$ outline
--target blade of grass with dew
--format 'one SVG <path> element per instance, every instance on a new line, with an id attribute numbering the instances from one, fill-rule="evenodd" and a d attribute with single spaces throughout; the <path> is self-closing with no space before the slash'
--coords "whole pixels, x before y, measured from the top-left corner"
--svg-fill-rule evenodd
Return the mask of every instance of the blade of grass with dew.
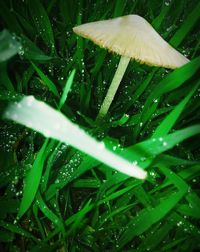
<path id="1" fill-rule="evenodd" d="M 158 162 L 165 163 L 169 165 L 178 166 L 182 165 L 186 166 L 193 165 L 198 163 L 198 161 L 192 161 L 184 159 L 178 158 L 178 157 L 166 154 L 160 154 L 158 160 Z M 157 162 L 155 158 L 155 163 Z"/>
<path id="2" fill-rule="evenodd" d="M 158 30 L 160 27 L 162 23 L 168 14 L 174 3 L 174 0 L 173 0 L 169 2 L 169 6 L 168 4 L 167 6 L 165 2 L 163 2 L 161 11 L 160 12 L 158 16 L 153 20 L 152 25 L 154 28 L 154 29 Z"/>
<path id="3" fill-rule="evenodd" d="M 43 178 L 41 185 L 41 192 L 44 192 L 47 188 L 47 187 L 49 180 L 50 173 L 53 163 L 54 157 L 56 156 L 57 152 L 57 151 L 61 145 L 62 143 L 59 142 L 56 146 L 51 154 L 48 158 L 46 168 L 44 173 Z M 51 140 L 53 143 L 57 141 L 54 140 Z"/>
<path id="4" fill-rule="evenodd" d="M 199 70 L 200 66 L 200 57 L 197 57 L 197 58 L 177 69 L 168 75 L 162 80 L 160 82 L 152 91 L 149 96 L 144 105 L 144 106 L 141 117 L 142 120 L 145 115 L 146 118 L 146 113 L 153 102 L 153 100 L 157 99 L 162 95 L 175 89 L 179 87 L 185 82 L 189 79 Z"/>
<path id="5" fill-rule="evenodd" d="M 0 227 L 1 227 L 10 231 L 13 233 L 19 234 L 33 240 L 33 241 L 38 242 L 37 238 L 34 236 L 29 232 L 19 226 L 15 224 L 9 223 L 1 220 L 0 223 Z"/>
<path id="6" fill-rule="evenodd" d="M 95 204 L 91 203 L 91 202 L 89 199 L 88 203 L 90 202 L 89 206 L 87 203 L 79 212 L 78 212 L 69 217 L 65 222 L 65 225 L 69 225 L 77 220 L 77 216 L 81 215 L 80 216 L 84 215 L 92 210 L 94 207 L 99 206 L 108 202 L 116 199 L 122 195 L 129 191 L 136 186 L 141 183 L 140 181 L 136 181 L 135 183 L 129 186 L 111 194 L 105 197 L 105 199 L 101 199 Z M 53 236 L 60 231 L 58 230 L 60 229 L 56 229 L 52 235 Z"/>
<path id="7" fill-rule="evenodd" d="M 161 243 L 173 227 L 173 223 L 174 222 L 170 221 L 173 217 L 173 213 L 168 219 L 167 223 L 165 223 L 160 227 L 153 232 L 151 230 L 150 234 L 148 234 L 145 240 L 145 243 L 141 243 L 138 249 L 138 252 L 149 250 L 154 251 L 156 251 L 156 247 Z"/>
<path id="8" fill-rule="evenodd" d="M 171 38 L 170 43 L 171 44 L 176 47 L 179 46 L 186 36 L 191 30 L 194 26 L 200 17 L 199 12 L 200 14 L 200 3 L 198 3 L 197 6 L 196 5 L 191 13 L 190 12 L 180 29 L 178 29 L 174 36 Z"/>
<path id="9" fill-rule="evenodd" d="M 84 52 L 83 45 L 83 38 L 77 36 L 77 46 L 76 53 L 74 57 L 74 58 L 76 61 L 78 65 L 80 70 L 82 69 L 82 66 L 84 62 L 83 50 Z M 77 25 L 80 25 L 81 23 L 82 15 L 77 15 Z M 86 41 L 85 43 L 87 43 Z"/>
<path id="10" fill-rule="evenodd" d="M 62 221 L 56 214 L 51 211 L 53 210 L 49 210 L 51 209 L 47 207 L 49 206 L 47 206 L 42 198 L 41 194 L 38 191 L 36 198 L 37 203 L 40 209 L 49 220 L 61 230 L 64 232 L 64 227 Z"/>
<path id="11" fill-rule="evenodd" d="M 77 180 L 74 182 L 73 182 L 72 186 L 75 188 L 98 188 L 100 187 L 100 183 L 99 180 L 91 178 L 92 179 L 81 179 Z"/>
<path id="12" fill-rule="evenodd" d="M 113 217 L 117 216 L 115 215 L 124 214 L 122 213 L 134 207 L 135 204 L 133 203 L 134 204 L 127 205 L 127 204 L 117 207 L 116 208 L 116 209 L 109 213 L 109 212 L 104 213 L 106 214 L 101 215 L 101 218 L 98 224 L 98 228 L 101 228 L 104 224 L 106 222 L 109 220 L 113 221 Z"/>
<path id="13" fill-rule="evenodd" d="M 140 186 L 136 186 L 138 187 L 134 190 L 133 191 L 134 194 L 141 204 L 145 207 L 151 206 L 152 204 L 150 196 L 144 189 L 142 186 L 143 185 L 138 185 Z"/>
<path id="14" fill-rule="evenodd" d="M 82 209 L 81 210 L 83 211 L 78 212 L 76 215 L 76 217 L 73 222 L 71 226 L 68 231 L 67 230 L 68 235 L 72 232 L 80 227 L 80 222 L 81 224 L 86 214 L 90 211 L 93 204 L 91 203 L 91 199 L 88 200 L 88 201 Z"/>
<path id="15" fill-rule="evenodd" d="M 191 204 L 189 205 L 183 204 L 179 204 L 181 205 L 177 207 L 177 213 L 178 211 L 181 215 L 188 216 L 189 216 L 193 218 L 198 220 L 199 218 L 200 220 L 200 217 L 199 208 L 195 208 L 192 206 L 191 208 Z"/>
<path id="16" fill-rule="evenodd" d="M 147 88 L 154 76 L 157 70 L 155 67 L 155 69 L 151 71 L 148 75 L 142 82 L 138 87 L 134 93 L 130 101 L 129 103 L 128 101 L 127 107 L 127 111 L 133 103 L 137 101 L 142 94 Z"/>
<path id="17" fill-rule="evenodd" d="M 98 59 L 95 60 L 95 64 L 94 67 L 90 70 L 92 71 L 90 71 L 94 78 L 97 74 L 98 74 L 101 68 L 105 62 L 105 58 L 106 58 L 107 53 L 106 49 L 105 51 L 100 50 L 102 51 L 99 51 L 99 53 L 96 58 Z"/>
<path id="18" fill-rule="evenodd" d="M 40 235 L 41 233 L 42 240 L 45 240 L 46 236 L 43 224 L 42 224 L 39 214 L 38 216 L 39 209 L 38 204 L 37 206 L 36 201 L 34 205 L 33 203 L 32 212 L 33 210 L 33 215 L 36 221 L 37 229 L 39 229 Z"/>
<path id="19" fill-rule="evenodd" d="M 58 105 L 59 110 L 62 108 L 65 103 L 65 102 L 67 99 L 68 94 L 70 91 L 71 87 L 73 83 L 74 78 L 76 70 L 74 69 L 73 69 L 68 78 L 64 88 L 63 93 L 60 99 L 59 106 Z"/>
<path id="20" fill-rule="evenodd" d="M 53 58 L 45 54 L 41 49 L 37 47 L 35 43 L 34 43 L 27 37 L 23 34 L 21 36 L 21 40 L 23 55 L 22 54 L 20 55 L 27 59 L 36 61 L 40 61 L 44 62 L 52 60 Z"/>
<path id="21" fill-rule="evenodd" d="M 25 184 L 24 188 L 23 195 L 19 210 L 17 218 L 20 219 L 28 209 L 31 205 L 33 201 L 39 186 L 40 181 L 41 179 L 44 162 L 44 152 L 46 151 L 46 147 L 48 143 L 48 138 L 44 143 L 42 147 L 38 153 L 36 158 L 31 169 L 28 174 L 25 180 Z"/>
<path id="22" fill-rule="evenodd" d="M 52 53 L 55 51 L 55 45 L 53 32 L 50 20 L 49 19 L 48 15 L 44 7 L 40 1 L 38 0 L 33 1 L 35 2 L 29 1 L 29 10 L 33 19 L 35 26 L 38 32 L 41 36 L 46 45 L 50 48 Z"/>
<path id="23" fill-rule="evenodd" d="M 135 187 L 142 182 L 138 181 L 134 183 L 133 184 L 122 189 L 112 193 L 113 194 L 108 195 L 108 196 L 106 195 L 104 199 L 101 199 L 95 204 L 100 205 L 115 199 L 126 193 Z"/>
<path id="24" fill-rule="evenodd" d="M 81 153 L 77 151 L 74 156 L 71 160 L 73 161 L 81 158 L 82 159 L 80 163 L 77 167 L 72 166 L 71 169 L 68 169 L 68 167 L 64 166 L 61 168 L 56 180 L 57 183 L 51 184 L 46 192 L 46 197 L 48 200 L 50 199 L 56 194 L 57 190 L 59 190 L 78 177 L 82 174 L 98 165 L 99 163 L 99 161 L 95 160 L 92 158 L 86 155 L 80 154 Z M 64 176 L 63 175 L 63 174 L 68 174 Z"/>
<path id="25" fill-rule="evenodd" d="M 165 118 L 157 128 L 154 133 L 152 137 L 157 137 L 162 136 L 166 134 L 170 131 L 177 120 L 184 109 L 186 105 L 189 101 L 195 92 L 198 88 L 200 84 L 200 81 L 198 81 L 198 82 L 192 89 L 188 95 L 172 110 L 169 115 L 165 117 Z"/>
<path id="26" fill-rule="evenodd" d="M 93 202 L 92 204 L 91 201 L 92 200 L 88 200 L 86 204 L 77 212 L 71 216 L 65 221 L 65 225 L 68 226 L 74 223 L 75 221 L 76 223 L 77 217 L 80 218 L 81 218 L 87 214 L 87 213 L 91 211 L 94 206 Z M 60 232 L 60 229 L 56 228 L 49 236 L 46 240 L 48 241 L 49 240 L 56 235 L 56 234 Z M 67 235 L 69 235 L 69 232 L 67 232 Z M 71 229 L 70 232 L 72 231 Z M 79 224 L 80 226 L 80 223 Z"/>
<path id="27" fill-rule="evenodd" d="M 126 231 L 124 231 L 120 239 L 120 249 L 121 249 L 131 240 L 136 236 L 137 236 L 141 234 L 147 230 L 154 224 L 159 221 L 163 218 L 175 207 L 177 203 L 181 200 L 188 190 L 188 185 L 174 173 L 169 169 L 166 167 L 159 167 L 166 176 L 170 178 L 171 182 L 175 184 L 175 185 L 179 190 L 162 200 L 158 205 L 153 208 L 147 208 L 139 212 L 137 216 L 128 224 Z"/>
<path id="28" fill-rule="evenodd" d="M 33 75 L 35 71 L 33 67 L 31 66 L 23 72 L 22 81 L 22 85 L 24 93 L 27 93 L 28 88 L 28 84 Z"/>
<path id="29" fill-rule="evenodd" d="M 188 209 L 187 207 L 189 215 L 193 215 L 194 216 L 198 219 L 200 219 L 200 211 L 199 213 L 200 205 L 200 199 L 196 192 L 194 191 L 192 191 L 186 195 L 186 199 L 188 203 Z"/>
<path id="30" fill-rule="evenodd" d="M 71 20 L 72 18 L 71 16 L 72 14 L 70 10 L 69 3 L 66 1 L 61 1 L 57 4 L 59 4 L 59 11 L 62 18 L 63 23 L 69 24 L 73 21 Z"/>
<path id="31" fill-rule="evenodd" d="M 119 148 L 109 140 L 104 141 L 109 149 L 113 149 L 114 146 L 115 148 L 115 152 L 118 153 L 125 158 L 130 161 L 138 163 L 140 167 L 146 168 L 152 161 L 156 156 L 172 148 L 177 144 L 193 136 L 200 134 L 200 125 L 196 125 L 181 130 L 177 130 L 176 132 L 157 138 L 151 138 L 142 142 L 138 143 L 134 145 L 123 149 Z"/>
<path id="32" fill-rule="evenodd" d="M 136 114 L 132 116 L 130 116 L 130 118 L 126 124 L 124 125 L 125 127 L 132 126 L 136 125 L 140 123 L 140 114 Z M 153 117 L 152 115 L 152 118 L 155 118 L 166 113 L 167 112 L 168 112 L 173 109 L 173 106 L 167 108 L 163 108 L 157 109 L 156 113 Z"/>
<path id="33" fill-rule="evenodd" d="M 130 241 L 135 237 L 141 234 L 150 228 L 151 226 L 159 221 L 167 215 L 173 208 L 182 198 L 185 194 L 185 192 L 179 191 L 169 196 L 159 204 L 156 207 L 152 208 L 145 209 L 145 210 L 138 213 L 137 217 L 136 217 L 129 223 L 125 232 L 124 232 L 119 240 L 120 247 L 118 251 L 121 249 Z"/>
<path id="34" fill-rule="evenodd" d="M 181 178 L 171 170 L 168 166 L 162 165 L 158 165 L 159 170 L 170 180 L 171 184 L 175 185 L 179 190 L 185 193 L 187 192 L 187 194 L 190 188 L 189 186 L 185 181 L 185 180 Z"/>
<path id="35" fill-rule="evenodd" d="M 185 169 L 177 173 L 178 176 L 185 181 L 188 181 L 189 184 L 189 180 L 191 180 L 191 178 L 198 176 L 200 172 L 199 171 L 199 165 L 195 166 L 191 166 L 187 169 Z M 151 191 L 151 193 L 155 193 L 155 192 L 163 190 L 165 188 L 171 184 L 170 180 L 168 178 L 167 180 L 162 183 L 162 184 L 157 186 L 156 188 Z"/>
<path id="36" fill-rule="evenodd" d="M 42 69 L 39 69 L 32 61 L 31 63 L 33 67 L 36 71 L 44 83 L 55 96 L 59 97 L 59 95 L 56 85 L 40 70 Z"/>
<path id="37" fill-rule="evenodd" d="M 81 85 L 80 90 L 80 111 L 85 114 L 87 113 L 89 107 L 91 95 L 91 83 L 92 82 L 88 81 L 87 85 Z"/>
<path id="38" fill-rule="evenodd" d="M 28 97 L 24 97 L 20 103 L 16 104 L 12 104 L 7 110 L 4 114 L 5 118 L 10 119 L 25 125 L 33 129 L 38 131 L 47 137 L 51 137 L 71 145 L 86 153 L 90 155 L 94 158 L 114 168 L 123 173 L 143 179 L 146 177 L 146 172 L 141 169 L 140 168 L 110 151 L 105 148 L 104 144 L 98 142 L 87 134 L 76 125 L 70 121 L 62 114 L 58 112 L 46 104 L 42 102 L 37 101 L 32 95 Z"/>

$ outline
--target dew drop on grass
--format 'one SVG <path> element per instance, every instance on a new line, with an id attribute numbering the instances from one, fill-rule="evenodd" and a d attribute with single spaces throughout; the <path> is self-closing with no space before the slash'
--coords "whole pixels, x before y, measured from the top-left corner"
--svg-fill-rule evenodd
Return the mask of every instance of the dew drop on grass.
<path id="1" fill-rule="evenodd" d="M 150 171 L 150 177 L 151 175 L 154 179 L 156 177 L 156 173 L 154 171 Z"/>
<path id="2" fill-rule="evenodd" d="M 183 223 L 184 222 L 180 221 L 177 223 L 177 226 L 181 226 Z"/>
<path id="3" fill-rule="evenodd" d="M 18 54 L 21 56 L 25 55 L 24 54 L 24 50 L 22 46 L 20 46 L 19 49 Z"/>
<path id="4" fill-rule="evenodd" d="M 146 157 L 141 157 L 140 159 L 143 163 L 146 159 Z"/>
<path id="5" fill-rule="evenodd" d="M 163 142 L 163 146 L 167 146 L 168 145 L 167 142 Z"/>
<path id="6" fill-rule="evenodd" d="M 165 5 L 168 6 L 170 5 L 170 1 L 168 0 L 169 1 L 165 1 Z"/>
<path id="7" fill-rule="evenodd" d="M 113 150 L 114 152 L 117 148 L 117 146 L 113 146 Z"/>

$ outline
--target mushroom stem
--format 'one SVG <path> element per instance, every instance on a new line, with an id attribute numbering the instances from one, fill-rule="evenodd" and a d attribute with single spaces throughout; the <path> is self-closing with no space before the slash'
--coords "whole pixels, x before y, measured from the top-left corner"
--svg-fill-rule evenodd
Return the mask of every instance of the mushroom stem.
<path id="1" fill-rule="evenodd" d="M 100 110 L 96 119 L 97 122 L 101 120 L 107 113 L 113 100 L 119 86 L 125 72 L 129 63 L 130 59 L 130 58 L 125 56 L 121 56 L 119 64 L 112 81 L 102 105 L 101 106 Z"/>

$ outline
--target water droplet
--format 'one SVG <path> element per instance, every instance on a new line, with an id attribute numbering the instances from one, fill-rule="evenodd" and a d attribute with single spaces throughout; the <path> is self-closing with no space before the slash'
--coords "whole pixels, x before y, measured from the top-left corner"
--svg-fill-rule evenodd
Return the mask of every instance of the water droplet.
<path id="1" fill-rule="evenodd" d="M 168 145 L 167 142 L 163 142 L 163 146 L 167 146 Z"/>

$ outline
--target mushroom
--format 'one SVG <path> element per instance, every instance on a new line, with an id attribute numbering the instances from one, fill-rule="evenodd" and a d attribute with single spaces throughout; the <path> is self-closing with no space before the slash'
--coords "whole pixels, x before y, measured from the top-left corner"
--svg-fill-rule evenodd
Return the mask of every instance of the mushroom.
<path id="1" fill-rule="evenodd" d="M 133 59 L 141 63 L 144 63 L 148 65 L 168 68 L 173 69 L 177 68 L 189 62 L 189 60 L 166 42 L 154 29 L 144 18 L 138 15 L 129 15 L 112 19 L 83 24 L 72 29 L 77 34 L 83 37 L 91 40 L 98 45 L 118 54 L 121 55 L 119 64 L 112 81 L 97 117 L 97 121 L 103 118 L 107 113 L 116 93 L 130 60 Z"/>

